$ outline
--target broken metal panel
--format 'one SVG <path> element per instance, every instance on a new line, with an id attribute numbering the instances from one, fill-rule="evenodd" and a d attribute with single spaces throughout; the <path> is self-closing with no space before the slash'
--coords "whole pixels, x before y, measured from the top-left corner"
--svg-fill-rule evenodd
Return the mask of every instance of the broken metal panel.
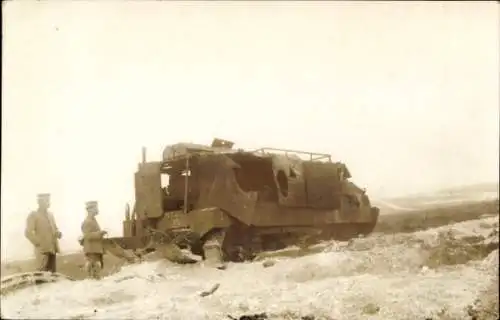
<path id="1" fill-rule="evenodd" d="M 162 154 L 163 161 L 170 161 L 184 157 L 189 155 L 192 153 L 211 152 L 213 149 L 208 146 L 199 144 L 185 143 L 178 143 L 176 144 L 170 145 L 164 148 L 163 155 Z"/>
<path id="2" fill-rule="evenodd" d="M 307 201 L 306 186 L 303 171 L 303 162 L 300 158 L 291 156 L 291 157 L 280 155 L 276 155 L 272 157 L 273 161 L 273 165 L 274 179 L 278 189 L 279 189 L 278 196 L 278 200 L 280 205 L 292 207 L 307 207 Z"/>
<path id="3" fill-rule="evenodd" d="M 161 162 L 150 162 L 148 163 L 140 164 L 139 169 L 135 175 L 135 187 L 136 211 L 139 219 L 152 218 L 157 218 L 163 216 L 162 203 L 163 192 L 161 186 L 161 174 L 160 170 L 161 166 Z"/>
<path id="4" fill-rule="evenodd" d="M 231 220 L 228 215 L 218 208 L 212 207 L 214 208 L 208 208 L 196 210 L 193 210 L 188 213 L 188 219 L 191 230 L 198 234 L 201 238 L 202 237 L 211 230 L 215 228 L 228 228 L 231 224 Z"/>
<path id="5" fill-rule="evenodd" d="M 171 162 L 167 169 L 163 163 L 161 171 L 168 174 L 168 185 L 164 187 L 162 196 L 163 200 L 163 212 L 175 211 L 179 209 L 183 209 L 187 211 L 194 207 L 197 200 L 199 190 L 197 163 L 196 158 L 191 158 L 188 162 L 188 158 L 177 161 Z"/>
<path id="6" fill-rule="evenodd" d="M 350 172 L 345 164 L 340 162 L 335 162 L 337 163 L 333 163 L 331 167 L 335 166 L 339 176 L 339 180 L 342 180 L 351 178 L 351 176 Z"/>
<path id="7" fill-rule="evenodd" d="M 255 192 L 257 196 L 256 201 L 273 202 L 278 202 L 278 191 L 273 171 L 272 158 L 268 157 L 255 156 L 254 154 L 244 153 L 240 154 L 234 154 L 229 156 L 236 165 L 232 169 L 237 185 L 241 191 L 246 193 Z"/>
<path id="8" fill-rule="evenodd" d="M 360 188 L 351 181 L 343 181 L 342 184 L 341 207 L 341 211 L 344 216 L 359 216 L 360 219 L 372 219 L 371 210 L 371 205 L 368 197 L 361 188 Z"/>
<path id="9" fill-rule="evenodd" d="M 213 148 L 217 148 L 230 149 L 234 146 L 234 142 L 231 141 L 218 138 L 214 138 L 212 143 L 211 146 Z"/>
<path id="10" fill-rule="evenodd" d="M 141 248 L 146 244 L 139 240 L 130 241 L 131 245 L 130 247 L 122 246 L 125 244 L 122 242 L 118 242 L 110 238 L 106 238 L 103 243 L 104 251 L 118 258 L 120 258 L 132 263 L 137 261 L 139 258 L 133 253 L 132 248 L 139 249 L 137 248 Z M 129 237 L 125 239 L 130 239 Z"/>
<path id="11" fill-rule="evenodd" d="M 238 151 L 232 149 L 234 142 L 226 140 L 215 138 L 211 145 L 207 145 L 190 143 L 178 143 L 166 146 L 163 151 L 162 158 L 164 162 L 171 161 L 182 158 L 194 155 L 206 154 L 215 153 L 233 153 Z"/>
<path id="12" fill-rule="evenodd" d="M 103 239 L 103 245 L 106 251 L 107 249 L 117 246 L 123 249 L 130 249 L 130 250 L 142 248 L 146 246 L 150 241 L 150 236 L 136 236 L 132 237 L 112 237 Z"/>
<path id="13" fill-rule="evenodd" d="M 169 177 L 169 184 L 167 187 L 167 191 L 168 195 L 173 199 L 180 200 L 184 201 L 185 195 L 188 195 L 189 199 L 187 200 L 192 200 L 192 196 L 196 193 L 196 189 L 197 185 L 196 180 L 196 175 L 173 175 Z"/>
<path id="14" fill-rule="evenodd" d="M 283 206 L 294 207 L 307 207 L 307 196 L 306 192 L 305 181 L 302 179 L 288 176 L 287 178 L 288 190 L 286 196 L 281 192 L 279 192 L 279 204 Z"/>
<path id="15" fill-rule="evenodd" d="M 257 199 L 258 193 L 253 191 L 245 192 L 240 188 L 236 180 L 234 172 L 239 166 L 235 162 L 225 155 L 221 154 L 199 159 L 199 195 L 198 202 L 196 207 L 200 208 L 213 207 L 218 207 L 230 213 L 236 218 L 244 223 L 248 224 L 251 220 Z"/>
<path id="16" fill-rule="evenodd" d="M 341 184 L 339 183 L 337 170 L 335 164 L 330 163 L 312 162 L 304 162 L 304 173 L 306 177 L 307 197 L 309 207 L 321 209 L 339 209 L 340 206 L 339 197 L 341 193 Z"/>
<path id="17" fill-rule="evenodd" d="M 171 229 L 178 229 L 185 228 L 189 226 L 189 223 L 187 214 L 182 211 L 177 210 L 179 211 L 174 211 L 168 212 L 160 219 L 156 227 L 159 230 L 163 231 Z"/>
<path id="18" fill-rule="evenodd" d="M 355 218 L 355 221 L 370 221 L 372 218 L 371 210 L 371 206 L 363 203 L 361 199 L 357 198 L 357 195 L 344 195 L 340 198 L 341 202 L 341 207 L 339 221 L 348 221 Z M 353 201 L 355 196 L 357 201 Z"/>

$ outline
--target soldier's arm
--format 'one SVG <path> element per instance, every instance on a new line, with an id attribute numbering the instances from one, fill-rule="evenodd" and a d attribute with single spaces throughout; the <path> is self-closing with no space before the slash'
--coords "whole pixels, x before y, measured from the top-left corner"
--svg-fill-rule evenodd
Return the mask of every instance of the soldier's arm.
<path id="1" fill-rule="evenodd" d="M 39 245 L 36 233 L 36 225 L 35 216 L 31 213 L 28 217 L 26 223 L 25 233 L 25 237 L 35 246 Z"/>
<path id="2" fill-rule="evenodd" d="M 56 235 L 57 233 L 60 238 L 61 236 L 62 235 L 57 222 L 55 218 L 54 217 L 55 216 L 51 216 L 53 217 L 54 225 L 56 230 Z"/>
<path id="3" fill-rule="evenodd" d="M 93 224 L 89 222 L 85 221 L 82 225 L 82 231 L 85 239 L 94 240 L 102 239 L 103 237 L 103 232 L 99 230 L 96 231 L 96 228 L 94 228 Z"/>
<path id="4" fill-rule="evenodd" d="M 52 215 L 54 223 L 55 230 L 58 234 L 60 231 L 60 230 L 57 222 L 54 216 Z"/>

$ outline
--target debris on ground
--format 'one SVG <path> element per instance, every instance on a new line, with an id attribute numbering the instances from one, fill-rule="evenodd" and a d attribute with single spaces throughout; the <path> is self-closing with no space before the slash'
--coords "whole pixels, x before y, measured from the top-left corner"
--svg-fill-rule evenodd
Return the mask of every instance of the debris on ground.
<path id="1" fill-rule="evenodd" d="M 262 265 L 265 268 L 267 268 L 275 265 L 276 263 L 276 261 L 272 260 L 267 260 L 263 262 Z"/>
<path id="2" fill-rule="evenodd" d="M 109 238 L 105 240 L 104 246 L 106 253 L 108 253 L 131 264 L 135 263 L 140 262 L 140 257 L 131 250 L 128 250 L 123 248 L 116 242 L 113 239 Z"/>
<path id="3" fill-rule="evenodd" d="M 205 297 L 214 293 L 220 286 L 220 285 L 221 284 L 217 283 L 208 290 L 206 291 L 204 291 L 199 294 L 201 297 Z"/>
<path id="4" fill-rule="evenodd" d="M 145 276 L 140 276 L 136 274 L 132 275 L 128 275 L 114 280 L 114 282 L 118 283 L 126 280 L 135 279 L 141 279 L 145 280 L 149 282 L 157 282 L 157 280 L 160 280 L 165 279 L 165 276 L 159 273 L 155 273 L 157 274 L 151 274 L 144 277 Z"/>
<path id="5" fill-rule="evenodd" d="M 117 283 L 127 280 L 129 280 L 137 277 L 134 275 L 128 275 L 123 277 L 113 280 Z"/>
<path id="6" fill-rule="evenodd" d="M 430 268 L 436 268 L 445 265 L 452 265 L 463 264 L 471 260 L 479 260 L 483 259 L 499 247 L 498 238 L 495 238 L 496 234 L 494 231 L 488 237 L 478 236 L 470 236 L 458 238 L 450 232 L 440 232 L 438 235 L 438 241 L 439 245 L 435 246 L 423 245 L 422 248 L 428 251 L 428 255 L 425 265 Z"/>
<path id="7" fill-rule="evenodd" d="M 498 285 L 498 281 L 492 281 L 490 285 L 483 291 L 479 295 L 472 305 L 467 306 L 466 311 L 469 316 L 474 320 L 495 320 L 500 318 L 499 307 L 498 291 L 499 291 Z"/>
<path id="8" fill-rule="evenodd" d="M 28 272 L 15 274 L 1 278 L 1 286 L 0 295 L 5 295 L 24 288 L 31 286 L 61 281 L 75 281 L 74 279 L 63 274 L 59 273 L 54 273 L 42 271 L 37 271 L 33 272 Z"/>
<path id="9" fill-rule="evenodd" d="M 256 320 L 287 319 L 292 319 L 288 317 L 283 317 L 281 316 L 277 318 L 275 314 L 270 316 L 269 317 L 267 313 L 258 313 L 260 314 L 247 315 L 243 315 L 238 317 L 234 317 L 230 315 L 227 315 L 228 318 L 232 320 Z M 293 319 L 294 319 L 301 320 L 316 320 L 317 318 L 313 315 L 308 315 L 304 316 L 300 316 L 300 318 L 293 317 Z M 328 318 L 326 319 L 333 320 L 335 319 Z"/>
<path id="10" fill-rule="evenodd" d="M 379 312 L 380 311 L 380 307 L 372 303 L 369 303 L 365 305 L 362 310 L 364 314 L 373 315 Z"/>
<path id="11" fill-rule="evenodd" d="M 227 264 L 223 263 L 219 264 L 214 267 L 219 270 L 226 270 L 227 268 Z"/>
<path id="12" fill-rule="evenodd" d="M 229 315 L 227 317 L 232 320 L 264 320 L 269 319 L 266 313 L 259 313 L 261 314 L 247 315 L 243 315 L 238 318 L 233 317 Z"/>

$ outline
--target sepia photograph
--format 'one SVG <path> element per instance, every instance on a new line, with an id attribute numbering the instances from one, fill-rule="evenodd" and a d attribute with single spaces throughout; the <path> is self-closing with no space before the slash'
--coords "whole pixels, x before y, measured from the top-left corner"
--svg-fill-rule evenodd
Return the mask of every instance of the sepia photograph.
<path id="1" fill-rule="evenodd" d="M 500 4 L 496 1 L 271 1 L 10 0 L 2 2 L 1 279 L 1 319 L 350 320 L 499 320 Z"/>

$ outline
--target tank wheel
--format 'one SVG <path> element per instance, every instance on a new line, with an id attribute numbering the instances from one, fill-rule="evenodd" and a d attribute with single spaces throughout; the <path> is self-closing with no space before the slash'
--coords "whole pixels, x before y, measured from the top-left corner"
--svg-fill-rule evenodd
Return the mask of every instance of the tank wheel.
<path id="1" fill-rule="evenodd" d="M 205 260 L 205 256 L 203 248 L 203 244 L 199 241 L 196 242 L 190 245 L 191 254 L 192 253 L 195 255 L 201 256 L 203 260 Z"/>
<path id="2" fill-rule="evenodd" d="M 224 239 L 222 250 L 223 250 L 224 259 L 227 261 L 237 262 L 241 262 L 254 259 L 255 255 L 253 254 L 254 250 L 252 243 L 252 229 L 249 227 L 237 221 L 233 220 L 232 224 L 226 231 L 226 235 Z"/>
<path id="3" fill-rule="evenodd" d="M 204 260 L 207 265 L 213 266 L 219 269 L 225 269 L 225 265 L 224 260 L 222 248 L 223 246 L 224 239 L 226 235 L 226 230 L 220 229 L 216 229 L 218 230 L 214 230 L 207 235 L 203 244 Z"/>

